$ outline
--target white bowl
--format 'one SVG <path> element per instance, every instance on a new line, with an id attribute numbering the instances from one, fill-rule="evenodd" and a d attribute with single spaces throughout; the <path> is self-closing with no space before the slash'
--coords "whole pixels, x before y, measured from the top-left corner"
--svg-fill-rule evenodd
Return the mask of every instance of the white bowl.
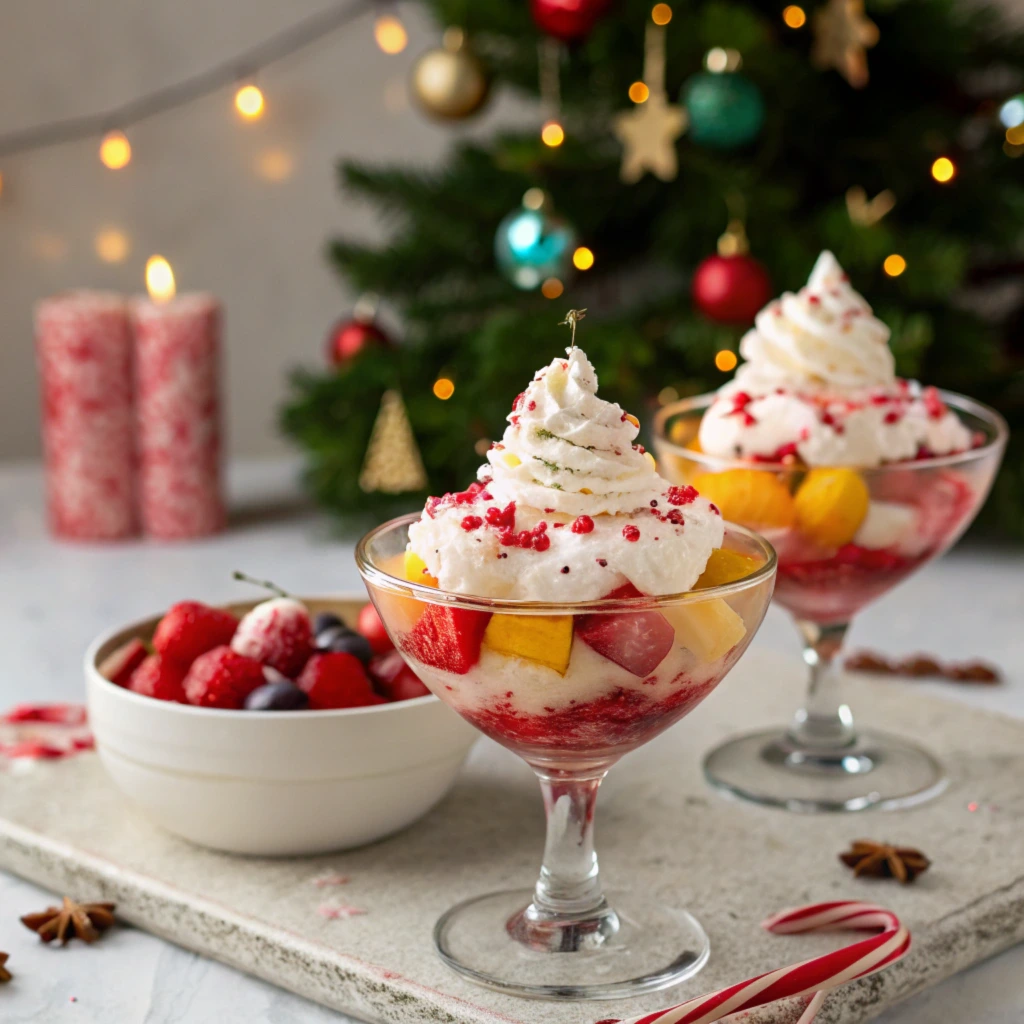
<path id="1" fill-rule="evenodd" d="M 89 716 L 101 761 L 116 787 L 149 818 L 171 832 L 202 845 L 233 853 L 276 856 L 320 853 L 362 845 L 393 833 L 418 820 L 446 794 L 479 733 L 434 696 L 362 708 L 314 711 L 250 712 L 203 708 L 146 698 L 107 681 L 96 668 L 109 653 L 133 636 L 150 640 L 160 615 L 106 633 L 91 644 L 85 658 Z M 363 599 L 307 599 L 311 612 L 331 610 L 353 623 Z M 255 603 L 231 606 L 241 614 Z"/>

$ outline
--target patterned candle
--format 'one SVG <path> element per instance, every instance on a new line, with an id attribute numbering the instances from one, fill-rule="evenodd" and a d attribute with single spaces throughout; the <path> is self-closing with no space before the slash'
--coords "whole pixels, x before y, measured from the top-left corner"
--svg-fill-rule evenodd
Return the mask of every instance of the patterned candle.
<path id="1" fill-rule="evenodd" d="M 143 528 L 148 535 L 162 539 L 183 539 L 210 534 L 223 528 L 225 515 L 222 495 L 219 384 L 220 306 L 210 295 L 195 294 L 159 301 L 139 299 L 131 305 L 135 338 L 135 363 L 140 503 Z"/>
<path id="2" fill-rule="evenodd" d="M 50 530 L 58 537 L 81 540 L 111 540 L 130 536 L 137 530 L 134 503 L 134 468 L 131 360 L 132 344 L 126 307 L 120 295 L 77 290 L 40 301 L 35 312 L 37 356 L 42 388 L 42 423 Z"/>

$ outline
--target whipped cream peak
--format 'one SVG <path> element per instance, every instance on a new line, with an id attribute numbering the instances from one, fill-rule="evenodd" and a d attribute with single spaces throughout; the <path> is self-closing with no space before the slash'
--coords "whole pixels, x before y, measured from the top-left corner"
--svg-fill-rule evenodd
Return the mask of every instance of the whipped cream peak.
<path id="1" fill-rule="evenodd" d="M 887 326 L 873 315 L 869 303 L 851 287 L 849 279 L 831 252 L 825 251 L 818 257 L 807 284 L 796 293 L 787 292 L 770 302 L 755 318 L 755 326 L 743 338 L 739 350 L 745 361 L 736 374 L 736 385 L 750 392 L 764 394 L 778 387 L 793 388 L 847 390 L 852 388 L 889 387 L 895 382 L 895 361 L 888 345 L 890 332 Z"/>
<path id="2" fill-rule="evenodd" d="M 565 358 L 557 358 L 539 372 L 515 402 L 503 438 L 488 451 L 488 462 L 478 473 L 498 501 L 514 500 L 538 508 L 548 508 L 574 516 L 632 513 L 663 493 L 667 483 L 657 475 L 653 461 L 635 441 L 640 423 L 617 404 L 599 398 L 597 374 L 585 353 L 579 347 L 570 347 Z"/>

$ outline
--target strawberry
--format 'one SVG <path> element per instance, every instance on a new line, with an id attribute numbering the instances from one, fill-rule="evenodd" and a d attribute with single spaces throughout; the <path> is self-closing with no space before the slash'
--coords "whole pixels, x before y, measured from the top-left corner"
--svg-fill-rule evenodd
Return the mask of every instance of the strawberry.
<path id="1" fill-rule="evenodd" d="M 128 687 L 132 692 L 155 699 L 187 704 L 183 683 L 185 676 L 185 670 L 175 662 L 170 661 L 159 655 L 148 655 L 132 674 Z"/>
<path id="2" fill-rule="evenodd" d="M 229 612 L 211 607 L 196 601 L 182 601 L 172 606 L 159 623 L 153 638 L 153 646 L 157 653 L 179 665 L 183 670 L 188 668 L 196 658 L 215 647 L 229 643 L 238 625 L 238 619 Z"/>
<path id="3" fill-rule="evenodd" d="M 265 682 L 262 665 L 254 659 L 239 654 L 230 647 L 221 645 L 203 654 L 194 661 L 184 679 L 184 691 L 188 703 L 205 707 L 232 709 L 241 709 L 248 694 Z"/>
<path id="4" fill-rule="evenodd" d="M 388 635 L 376 609 L 372 604 L 366 604 L 360 611 L 357 622 L 357 630 L 369 641 L 373 654 L 382 654 L 393 649 L 394 645 Z"/>
<path id="5" fill-rule="evenodd" d="M 432 667 L 462 675 L 466 674 L 479 659 L 483 635 L 491 616 L 487 613 L 428 603 L 423 613 L 413 629 L 402 638 L 404 650 L 412 657 Z"/>
<path id="6" fill-rule="evenodd" d="M 314 654 L 307 662 L 297 680 L 298 686 L 309 696 L 309 707 L 315 710 L 349 708 L 384 703 L 384 699 L 374 692 L 361 661 L 352 653 L 336 652 Z"/>
<path id="7" fill-rule="evenodd" d="M 278 597 L 260 603 L 244 616 L 230 642 L 231 649 L 239 654 L 275 668 L 288 678 L 296 678 L 313 651 L 312 623 L 307 609 L 301 602 L 289 597 Z"/>
<path id="8" fill-rule="evenodd" d="M 98 668 L 99 673 L 105 678 L 116 685 L 127 686 L 133 673 L 145 659 L 148 653 L 145 644 L 136 637 L 119 647 L 104 659 Z"/>
<path id="9" fill-rule="evenodd" d="M 370 672 L 378 690 L 388 701 L 400 701 L 428 695 L 430 691 L 408 665 L 397 651 L 392 651 L 386 654 L 374 658 L 370 665 Z"/>
<path id="10" fill-rule="evenodd" d="M 638 677 L 646 677 L 662 662 L 673 646 L 675 633 L 669 622 L 658 612 L 652 610 L 623 613 L 598 613 L 577 617 L 576 635 L 598 653 Z M 632 584 L 626 584 L 607 595 L 608 600 L 642 596 Z"/>

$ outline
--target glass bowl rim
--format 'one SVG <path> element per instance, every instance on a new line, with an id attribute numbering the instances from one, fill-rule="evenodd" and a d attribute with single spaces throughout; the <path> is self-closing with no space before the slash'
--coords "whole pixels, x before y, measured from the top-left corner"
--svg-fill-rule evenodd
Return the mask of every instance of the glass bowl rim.
<path id="1" fill-rule="evenodd" d="M 414 512 L 391 519 L 364 534 L 356 545 L 355 556 L 358 570 L 366 583 L 434 604 L 449 604 L 481 611 L 536 615 L 570 615 L 619 611 L 633 611 L 655 607 L 692 603 L 730 596 L 751 589 L 774 576 L 777 564 L 776 550 L 764 537 L 754 531 L 726 520 L 727 532 L 739 534 L 755 544 L 765 557 L 765 562 L 751 574 L 731 583 L 666 595 L 642 595 L 637 597 L 570 602 L 547 602 L 492 598 L 448 592 L 393 576 L 376 566 L 369 557 L 369 547 L 373 540 L 387 532 L 417 521 L 422 513 Z"/>
<path id="2" fill-rule="evenodd" d="M 944 402 L 959 412 L 969 413 L 985 423 L 993 434 L 983 445 L 960 452 L 918 459 L 898 461 L 871 466 L 847 466 L 863 474 L 882 473 L 898 469 L 921 470 L 959 465 L 1002 450 L 1005 446 L 1009 435 L 1009 428 L 1005 419 L 998 411 L 968 396 L 942 389 L 937 389 Z M 706 392 L 698 395 L 678 400 L 662 407 L 655 415 L 653 429 L 657 445 L 664 445 L 670 454 L 688 459 L 701 465 L 720 470 L 724 468 L 745 468 L 776 472 L 792 472 L 815 467 L 708 454 L 680 446 L 667 437 L 665 426 L 672 416 L 706 409 L 717 396 L 717 392 Z"/>

